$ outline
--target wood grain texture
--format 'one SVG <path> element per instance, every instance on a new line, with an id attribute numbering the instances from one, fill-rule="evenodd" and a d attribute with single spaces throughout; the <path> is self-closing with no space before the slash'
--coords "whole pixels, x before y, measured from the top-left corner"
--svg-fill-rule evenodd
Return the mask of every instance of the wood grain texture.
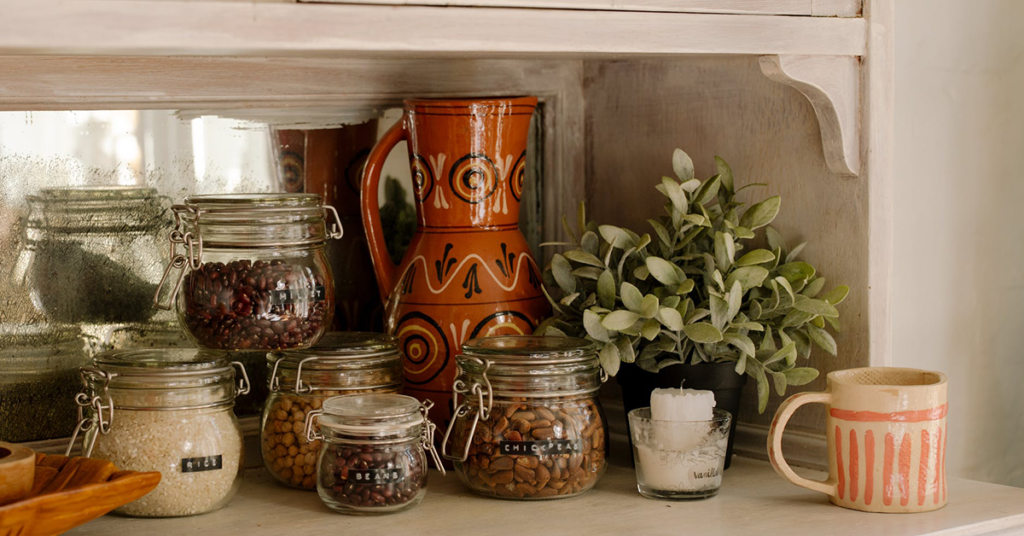
<path id="1" fill-rule="evenodd" d="M 480 57 L 500 55 L 588 57 L 627 54 L 757 54 L 860 55 L 865 52 L 865 22 L 859 18 L 809 17 L 532 9 L 274 3 L 111 0 L 7 0 L 0 23 L 0 54 L 63 55 L 190 55 L 325 56 L 379 55 Z"/>
<path id="2" fill-rule="evenodd" d="M 707 13 L 787 15 L 852 17 L 858 15 L 860 10 L 860 0 L 299 0 L 310 3 L 337 3 L 391 5 L 425 5 L 479 7 L 506 7 L 560 9 Z"/>
<path id="3" fill-rule="evenodd" d="M 830 169 L 840 175 L 858 175 L 860 170 L 860 132 L 858 127 L 860 111 L 860 66 L 858 58 L 850 56 L 781 56 L 773 55 L 760 57 L 761 70 L 770 79 L 797 89 L 808 99 L 817 116 L 821 132 L 824 155 Z"/>
<path id="4" fill-rule="evenodd" d="M 172 519 L 136 519 L 108 516 L 68 532 L 73 536 L 128 534 L 135 536 L 162 536 L 172 534 L 213 534 L 226 536 L 256 534 L 311 534 L 342 532 L 347 534 L 506 535 L 523 535 L 524 531 L 547 534 L 697 534 L 709 536 L 747 534 L 789 534 L 801 528 L 804 533 L 837 536 L 941 534 L 947 536 L 988 534 L 990 530 L 1024 530 L 1024 490 L 957 479 L 950 480 L 950 505 L 932 514 L 902 515 L 870 515 L 833 506 L 822 495 L 787 484 L 777 476 L 768 464 L 737 457 L 724 476 L 722 490 L 716 498 L 703 501 L 673 502 L 644 499 L 637 492 L 633 470 L 613 465 L 592 491 L 571 500 L 525 502 L 495 500 L 474 495 L 464 488 L 455 475 L 442 476 L 431 470 L 426 498 L 419 506 L 403 514 L 372 517 L 339 516 L 326 508 L 315 494 L 296 492 L 275 484 L 264 471 L 247 472 L 237 497 L 224 509 L 204 515 Z"/>
<path id="5" fill-rule="evenodd" d="M 585 64 L 587 104 L 587 195 L 589 214 L 605 223 L 625 225 L 639 232 L 649 231 L 646 220 L 662 213 L 663 197 L 653 189 L 660 176 L 672 174 L 671 155 L 674 148 L 682 148 L 693 157 L 698 177 L 705 178 L 715 173 L 714 155 L 720 156 L 731 164 L 737 185 L 766 181 L 770 186 L 757 189 L 757 195 L 782 195 L 782 209 L 774 225 L 783 234 L 791 247 L 803 241 L 809 242 L 801 257 L 816 266 L 827 279 L 827 286 L 849 284 L 852 293 L 840 307 L 842 331 L 836 335 L 840 355 L 835 358 L 817 349 L 809 362 L 824 372 L 869 364 L 871 339 L 869 299 L 875 291 L 869 283 L 868 181 L 841 177 L 829 169 L 823 155 L 817 118 L 808 100 L 797 90 L 772 81 L 762 75 L 757 58 L 689 58 L 677 60 L 617 61 L 589 61 Z M 748 382 L 740 417 L 742 423 L 768 425 L 781 398 L 773 395 L 764 414 L 756 413 L 755 382 Z M 792 430 L 822 435 L 825 415 L 821 407 L 811 407 L 798 412 L 791 423 Z M 823 390 L 825 374 L 802 389 Z"/>

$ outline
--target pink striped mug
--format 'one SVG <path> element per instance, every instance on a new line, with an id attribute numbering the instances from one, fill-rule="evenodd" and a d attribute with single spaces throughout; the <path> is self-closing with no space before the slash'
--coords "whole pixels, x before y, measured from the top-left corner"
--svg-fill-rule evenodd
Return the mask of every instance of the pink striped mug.
<path id="1" fill-rule="evenodd" d="M 782 403 L 775 416 L 768 437 L 769 459 L 777 472 L 792 483 L 828 495 L 833 504 L 852 509 L 871 512 L 911 513 L 935 510 L 945 505 L 947 500 L 945 461 L 947 398 L 947 379 L 942 373 L 904 368 L 870 367 L 837 371 L 828 374 L 826 392 L 798 393 Z M 814 402 L 826 404 L 829 477 L 823 482 L 799 477 L 784 460 L 781 449 L 783 431 L 788 421 L 799 406 Z"/>

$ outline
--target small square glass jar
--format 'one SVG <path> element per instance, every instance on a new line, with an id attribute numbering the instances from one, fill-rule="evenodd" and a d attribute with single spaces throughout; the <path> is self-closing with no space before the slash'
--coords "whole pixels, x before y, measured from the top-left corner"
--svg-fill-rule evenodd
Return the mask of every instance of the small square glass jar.
<path id="1" fill-rule="evenodd" d="M 330 398 L 324 402 L 322 409 L 311 411 L 306 418 L 306 432 L 308 441 L 322 441 L 318 458 L 316 483 L 320 498 L 331 509 L 340 513 L 358 515 L 372 515 L 392 513 L 408 509 L 419 503 L 425 495 L 427 483 L 427 453 L 431 454 L 438 468 L 444 473 L 433 445 L 434 424 L 426 417 L 431 403 L 422 404 L 412 397 L 394 394 L 370 394 Z"/>

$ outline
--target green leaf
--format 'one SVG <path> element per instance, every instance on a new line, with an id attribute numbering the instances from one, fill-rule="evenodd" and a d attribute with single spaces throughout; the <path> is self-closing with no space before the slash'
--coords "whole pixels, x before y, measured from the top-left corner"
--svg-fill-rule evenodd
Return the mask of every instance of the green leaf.
<path id="1" fill-rule="evenodd" d="M 641 329 L 641 334 L 646 340 L 653 341 L 661 331 L 661 326 L 658 320 L 654 319 L 650 319 L 645 321 Z"/>
<path id="2" fill-rule="evenodd" d="M 746 355 L 753 356 L 757 353 L 753 342 L 749 337 L 743 335 L 732 333 L 723 333 L 723 341 L 735 347 Z"/>
<path id="3" fill-rule="evenodd" d="M 570 239 L 573 243 L 577 242 L 576 236 L 571 227 L 566 216 L 563 215 L 562 220 L 562 224 L 564 232 L 568 235 Z"/>
<path id="4" fill-rule="evenodd" d="M 757 365 L 754 375 L 757 381 L 758 407 L 758 412 L 763 413 L 767 406 L 769 395 L 769 387 L 765 371 L 763 367 Z M 748 369 L 749 367 L 749 363 L 754 360 L 750 359 L 748 361 Z"/>
<path id="5" fill-rule="evenodd" d="M 623 282 L 620 287 L 620 293 L 621 299 L 626 308 L 631 311 L 637 313 L 641 313 L 643 309 L 643 295 L 634 285 L 628 282 Z"/>
<path id="6" fill-rule="evenodd" d="M 602 366 L 609 375 L 613 376 L 619 371 L 620 361 L 619 351 L 615 344 L 608 343 L 601 349 L 600 356 L 600 361 Z"/>
<path id="7" fill-rule="evenodd" d="M 702 308 L 696 308 L 685 320 L 685 324 L 691 324 L 700 320 L 710 315 L 710 310 Z"/>
<path id="8" fill-rule="evenodd" d="M 788 281 L 793 282 L 803 279 L 810 279 L 815 275 L 815 271 L 814 267 L 807 263 L 798 261 L 780 265 L 777 269 L 779 274 L 787 279 Z"/>
<path id="9" fill-rule="evenodd" d="M 689 179 L 691 180 L 685 181 L 681 184 L 681 188 L 686 192 L 692 194 L 702 183 L 697 179 Z"/>
<path id="10" fill-rule="evenodd" d="M 590 266 L 583 266 L 573 270 L 571 274 L 582 279 L 597 281 L 603 272 L 603 269 Z"/>
<path id="11" fill-rule="evenodd" d="M 742 299 L 743 293 L 740 281 L 734 281 L 732 286 L 727 294 L 728 307 L 727 322 L 731 322 L 739 312 L 742 304 Z"/>
<path id="12" fill-rule="evenodd" d="M 610 313 L 604 317 L 601 323 L 606 329 L 618 331 L 626 329 L 630 327 L 640 319 L 640 315 L 631 311 L 617 310 Z"/>
<path id="13" fill-rule="evenodd" d="M 769 224 L 774 220 L 779 211 L 781 202 L 781 197 L 777 196 L 773 196 L 759 203 L 753 205 L 746 210 L 741 217 L 740 222 L 740 226 L 753 230 Z"/>
<path id="14" fill-rule="evenodd" d="M 580 241 L 580 247 L 586 252 L 596 256 L 599 252 L 600 244 L 600 240 L 597 235 L 597 234 L 592 231 L 587 231 L 582 237 Z"/>
<path id="15" fill-rule="evenodd" d="M 768 351 L 772 351 L 774 352 L 777 348 L 775 344 L 774 338 L 772 334 L 772 330 L 770 326 L 768 326 L 762 339 L 758 350 Z"/>
<path id="16" fill-rule="evenodd" d="M 687 213 L 687 202 L 685 194 L 680 184 L 676 181 L 669 177 L 662 177 L 662 190 L 669 199 L 675 210 L 681 213 Z"/>
<path id="17" fill-rule="evenodd" d="M 744 374 L 746 368 L 747 356 L 746 354 L 741 354 L 739 358 L 737 359 L 734 371 L 738 376 Z"/>
<path id="18" fill-rule="evenodd" d="M 716 175 L 705 181 L 701 186 L 693 195 L 693 202 L 703 206 L 708 204 L 716 198 L 721 184 L 720 177 Z"/>
<path id="19" fill-rule="evenodd" d="M 648 222 L 654 230 L 656 234 L 662 242 L 667 246 L 672 246 L 672 241 L 670 235 L 668 231 L 663 224 L 658 221 L 653 219 L 649 219 Z"/>
<path id="20" fill-rule="evenodd" d="M 732 170 L 726 162 L 722 158 L 715 156 L 715 160 L 717 171 L 723 187 L 730 193 L 734 192 L 733 175 Z"/>
<path id="21" fill-rule="evenodd" d="M 712 295 L 709 299 L 711 312 L 712 324 L 715 327 L 719 329 L 724 329 L 728 321 L 727 317 L 729 305 L 725 300 L 718 296 Z"/>
<path id="22" fill-rule="evenodd" d="M 657 317 L 658 320 L 669 329 L 673 331 L 679 331 L 684 329 L 684 323 L 682 317 L 678 311 L 673 308 L 663 307 L 658 310 Z"/>
<path id="23" fill-rule="evenodd" d="M 783 360 L 787 360 L 796 356 L 796 346 L 794 342 L 790 341 L 763 362 L 764 366 Z"/>
<path id="24" fill-rule="evenodd" d="M 659 310 L 659 299 L 655 296 L 650 294 L 643 297 L 641 308 L 641 315 L 645 318 L 654 318 Z"/>
<path id="25" fill-rule="evenodd" d="M 806 325 L 806 333 L 810 340 L 830 354 L 836 357 L 837 353 L 837 346 L 833 336 L 825 330 L 812 325 Z"/>
<path id="26" fill-rule="evenodd" d="M 581 233 L 585 233 L 587 225 L 585 203 L 582 201 L 579 202 L 577 213 L 577 219 L 578 231 Z"/>
<path id="27" fill-rule="evenodd" d="M 788 370 L 782 372 L 786 379 L 789 385 L 798 386 L 804 385 L 809 383 L 818 377 L 819 371 L 813 368 L 807 367 L 799 367 Z"/>
<path id="28" fill-rule="evenodd" d="M 730 273 L 725 283 L 727 288 L 731 288 L 734 282 L 738 281 L 744 291 L 760 286 L 765 279 L 769 274 L 768 270 L 759 266 L 745 266 L 734 270 Z"/>
<path id="29" fill-rule="evenodd" d="M 632 363 L 635 361 L 636 357 L 635 351 L 630 340 L 624 337 L 616 340 L 615 345 L 618 351 L 620 361 L 626 363 Z"/>
<path id="30" fill-rule="evenodd" d="M 568 260 L 583 264 L 600 268 L 605 268 L 605 264 L 594 255 L 581 250 L 570 250 L 563 254 Z"/>
<path id="31" fill-rule="evenodd" d="M 560 305 L 570 306 L 574 300 L 581 294 L 577 292 L 565 296 L 559 301 Z"/>
<path id="32" fill-rule="evenodd" d="M 826 281 L 825 278 L 818 277 L 808 283 L 800 293 L 804 295 L 813 298 L 817 296 L 821 291 Z"/>
<path id="33" fill-rule="evenodd" d="M 759 301 L 755 300 L 751 300 L 750 305 L 748 309 L 748 316 L 753 320 L 760 320 L 762 313 L 762 307 Z"/>
<path id="34" fill-rule="evenodd" d="M 735 241 L 730 233 L 715 232 L 715 251 L 716 261 L 721 270 L 726 271 L 730 268 L 735 257 Z"/>
<path id="35" fill-rule="evenodd" d="M 634 277 L 641 281 L 646 281 L 650 274 L 650 273 L 646 265 L 640 265 L 635 268 L 633 272 Z"/>
<path id="36" fill-rule="evenodd" d="M 784 374 L 767 369 L 765 369 L 771 376 L 773 381 L 776 393 L 780 396 L 784 396 L 785 394 L 787 383 L 787 379 Z"/>
<path id="37" fill-rule="evenodd" d="M 787 247 L 783 238 L 777 230 L 770 226 L 768 226 L 765 233 L 768 244 L 772 250 L 777 250 L 786 251 Z"/>
<path id="38" fill-rule="evenodd" d="M 675 291 L 677 295 L 677 297 L 688 294 L 694 289 L 695 283 L 693 279 L 687 279 L 677 287 Z"/>
<path id="39" fill-rule="evenodd" d="M 694 175 L 694 166 L 692 160 L 687 153 L 682 150 L 677 148 L 673 153 L 672 162 L 674 174 L 683 182 L 693 179 Z"/>
<path id="40" fill-rule="evenodd" d="M 781 323 L 781 327 L 785 328 L 794 327 L 798 327 L 804 325 L 812 319 L 815 315 L 794 309 L 787 313 Z"/>
<path id="41" fill-rule="evenodd" d="M 659 257 L 653 256 L 648 256 L 645 262 L 650 273 L 662 284 L 668 286 L 676 286 L 681 284 L 686 278 L 680 269 L 672 263 Z"/>
<path id="42" fill-rule="evenodd" d="M 749 331 L 760 332 L 764 331 L 765 327 L 761 324 L 756 322 L 735 322 L 731 324 L 732 328 L 740 329 L 744 329 Z"/>
<path id="43" fill-rule="evenodd" d="M 589 310 L 585 310 L 583 313 L 583 324 L 587 335 L 596 340 L 602 342 L 610 342 L 610 335 L 607 329 L 602 326 L 599 315 Z"/>
<path id="44" fill-rule="evenodd" d="M 792 262 L 798 257 L 800 252 L 804 249 L 807 243 L 803 242 L 794 247 L 790 252 L 789 250 L 785 260 L 788 264 L 788 262 Z"/>
<path id="45" fill-rule="evenodd" d="M 735 265 L 739 267 L 756 265 L 773 261 L 775 259 L 775 255 L 770 251 L 763 249 L 757 249 L 747 253 L 735 261 Z"/>
<path id="46" fill-rule="evenodd" d="M 576 287 L 577 279 L 571 274 L 572 268 L 566 258 L 559 254 L 555 254 L 552 258 L 551 265 L 551 271 L 560 289 L 566 294 L 570 294 L 576 291 Z"/>
<path id="47" fill-rule="evenodd" d="M 624 229 L 611 225 L 602 225 L 597 229 L 605 241 L 609 243 L 614 247 L 621 249 L 627 249 L 634 246 L 635 242 Z"/>
<path id="48" fill-rule="evenodd" d="M 814 315 L 837 317 L 839 314 L 835 307 L 826 301 L 810 298 L 807 298 L 796 301 L 793 305 L 793 309 Z"/>
<path id="49" fill-rule="evenodd" d="M 597 283 L 597 291 L 600 302 L 603 307 L 610 309 L 614 307 L 616 299 L 615 290 L 615 280 L 611 270 L 605 270 L 599 277 Z"/>
<path id="50" fill-rule="evenodd" d="M 844 301 L 850 290 L 848 286 L 844 285 L 840 285 L 830 291 L 823 296 L 822 297 L 823 300 L 833 305 L 837 305 Z"/>
<path id="51" fill-rule="evenodd" d="M 683 329 L 689 339 L 697 343 L 714 343 L 723 340 L 723 335 L 721 331 L 713 325 L 706 322 L 699 322 L 692 324 L 686 325 Z"/>

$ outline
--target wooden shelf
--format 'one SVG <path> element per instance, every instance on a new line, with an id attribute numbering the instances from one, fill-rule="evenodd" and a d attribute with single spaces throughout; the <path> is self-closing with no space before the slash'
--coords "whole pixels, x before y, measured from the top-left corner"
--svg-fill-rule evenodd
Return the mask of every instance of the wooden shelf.
<path id="1" fill-rule="evenodd" d="M 271 2 L 100 0 L 8 0 L 0 24 L 0 55 L 124 55 L 377 56 L 381 55 L 487 57 L 503 55 L 524 56 L 594 57 L 630 55 L 734 54 L 864 55 L 867 47 L 867 24 L 862 18 L 601 11 L 573 9 L 538 9 L 283 3 Z"/>
<path id="2" fill-rule="evenodd" d="M 553 534 L 635 534 L 680 533 L 710 535 L 739 534 L 827 534 L 837 536 L 941 534 L 945 536 L 1015 533 L 1024 529 L 1024 490 L 951 478 L 949 504 L 942 510 L 924 514 L 867 514 L 832 506 L 824 496 L 784 483 L 766 463 L 736 457 L 733 467 L 725 474 L 722 492 L 716 498 L 692 502 L 655 501 L 642 498 L 636 491 L 633 470 L 613 466 L 594 490 L 580 497 L 559 501 L 533 502 L 505 501 L 478 497 L 466 490 L 454 475 L 431 474 L 427 497 L 417 508 L 400 514 L 371 518 L 344 516 L 330 512 L 314 493 L 286 489 L 273 483 L 262 469 L 247 474 L 238 495 L 225 509 L 196 517 L 169 519 L 130 519 L 109 515 L 67 533 L 74 536 L 125 534 L 136 536 L 176 534 L 211 534 L 224 535 L 357 533 L 362 534 L 445 534 L 452 536 L 486 533 L 490 535 Z"/>

